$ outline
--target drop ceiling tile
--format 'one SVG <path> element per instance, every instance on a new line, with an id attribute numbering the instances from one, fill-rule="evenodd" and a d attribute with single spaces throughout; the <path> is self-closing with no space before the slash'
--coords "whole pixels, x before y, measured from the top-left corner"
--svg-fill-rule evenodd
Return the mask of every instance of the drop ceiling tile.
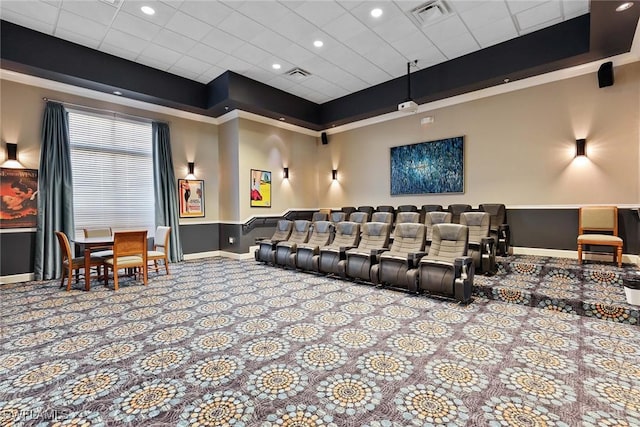
<path id="1" fill-rule="evenodd" d="M 165 65 L 165 68 L 167 68 L 174 64 L 182 55 L 180 52 L 166 48 L 166 47 L 157 45 L 151 42 L 140 54 L 140 58 L 150 61 L 155 61 Z"/>
<path id="2" fill-rule="evenodd" d="M 180 10 L 185 13 L 204 22 L 205 22 L 212 26 L 215 26 L 221 22 L 226 18 L 233 13 L 233 10 L 221 2 L 213 1 L 185 1 L 180 6 Z"/>
<path id="3" fill-rule="evenodd" d="M 302 2 L 301 4 L 293 6 L 295 12 L 310 22 L 321 28 L 328 23 L 345 13 L 345 8 L 339 3 L 331 1 L 322 1 L 313 0 Z"/>
<path id="4" fill-rule="evenodd" d="M 79 0 L 66 0 L 62 2 L 62 9 L 105 25 L 110 25 L 118 9 L 111 5 L 101 2 L 90 2 Z"/>
<path id="5" fill-rule="evenodd" d="M 434 46 L 432 42 L 422 33 L 418 33 L 418 34 L 399 40 L 393 42 L 391 46 L 399 52 L 399 53 L 408 58 L 419 59 L 424 59 L 424 52 L 429 52 Z"/>
<path id="6" fill-rule="evenodd" d="M 165 3 L 155 0 L 133 1 L 129 0 L 122 3 L 121 11 L 123 11 L 160 26 L 165 26 L 169 21 L 176 11 L 176 7 L 179 6 L 169 3 Z M 153 15 L 147 15 L 141 11 L 141 6 L 148 6 L 153 8 L 155 12 Z"/>
<path id="7" fill-rule="evenodd" d="M 198 81 L 206 84 L 218 77 L 226 71 L 226 70 L 216 66 L 213 66 L 198 77 Z"/>
<path id="8" fill-rule="evenodd" d="M 504 2 L 500 1 L 489 1 L 481 3 L 478 7 L 460 13 L 460 16 L 465 24 L 471 29 L 486 26 L 496 21 L 506 18 L 510 18 L 510 13 Z"/>
<path id="9" fill-rule="evenodd" d="M 235 50 L 233 53 L 234 56 L 247 62 L 251 64 L 263 64 L 270 55 L 269 53 L 262 49 L 247 43 Z"/>
<path id="10" fill-rule="evenodd" d="M 508 40 L 517 37 L 518 33 L 511 17 L 506 17 L 506 18 L 493 22 L 486 26 L 475 28 L 471 32 L 482 48 L 488 47 Z"/>
<path id="11" fill-rule="evenodd" d="M 303 35 L 316 32 L 318 28 L 293 12 L 289 11 L 274 21 L 269 27 L 281 35 L 295 41 L 299 40 Z"/>
<path id="12" fill-rule="evenodd" d="M 101 40 L 90 38 L 62 28 L 61 27 L 57 27 L 54 33 L 55 36 L 74 43 L 93 49 L 97 49 L 100 44 Z"/>
<path id="13" fill-rule="evenodd" d="M 432 25 L 422 27 L 424 33 L 428 36 L 431 41 L 437 45 L 441 42 L 445 42 L 462 34 L 468 33 L 467 28 L 458 15 L 454 15 L 452 16 L 441 20 Z"/>
<path id="14" fill-rule="evenodd" d="M 54 25 L 52 23 L 48 23 L 34 19 L 24 15 L 14 12 L 10 10 L 4 10 L 0 9 L 0 17 L 4 20 L 14 23 L 18 25 L 24 26 L 49 35 L 53 34 L 54 29 Z"/>
<path id="15" fill-rule="evenodd" d="M 246 41 L 250 40 L 266 30 L 264 26 L 254 20 L 250 19 L 238 12 L 234 12 L 216 26 L 219 29 L 225 31 L 238 37 Z"/>
<path id="16" fill-rule="evenodd" d="M 107 45 L 116 46 L 122 46 L 122 49 L 126 52 L 134 52 L 136 55 L 140 53 L 147 47 L 149 43 L 148 41 L 126 33 L 122 32 L 118 30 L 112 29 L 106 35 L 101 46 Z M 128 55 L 126 59 L 130 59 Z"/>
<path id="17" fill-rule="evenodd" d="M 479 46 L 475 39 L 468 33 L 461 35 L 439 43 L 438 47 L 449 60 L 469 53 L 478 50 Z"/>
<path id="18" fill-rule="evenodd" d="M 172 67 L 177 67 L 183 69 L 188 70 L 198 75 L 200 75 L 210 68 L 212 64 L 209 64 L 198 59 L 185 55 L 178 59 Z"/>
<path id="19" fill-rule="evenodd" d="M 559 1 L 553 0 L 541 4 L 535 7 L 519 13 L 516 15 L 516 19 L 521 30 L 527 31 L 527 30 L 553 20 L 557 20 L 561 18 L 561 10 Z"/>
<path id="20" fill-rule="evenodd" d="M 210 64 L 215 64 L 227 55 L 223 52 L 202 43 L 198 43 L 187 53 L 193 57 L 201 60 Z"/>
<path id="21" fill-rule="evenodd" d="M 226 53 L 232 53 L 236 49 L 245 43 L 243 40 L 230 34 L 220 30 L 214 27 L 201 41 L 203 43 L 209 46 Z"/>
<path id="22" fill-rule="evenodd" d="M 211 30 L 211 26 L 180 11 L 177 11 L 169 21 L 166 26 L 166 28 L 175 32 L 196 40 L 200 40 Z"/>
<path id="23" fill-rule="evenodd" d="M 294 43 L 290 40 L 278 34 L 271 30 L 265 30 L 260 33 L 250 40 L 250 43 L 265 50 L 269 52 L 277 52 L 285 49 Z"/>
<path id="24" fill-rule="evenodd" d="M 297 44 L 315 53 L 315 54 L 322 55 L 324 51 L 338 45 L 342 45 L 342 42 L 335 39 L 325 32 L 319 29 L 313 32 L 299 34 L 298 38 L 294 40 Z M 312 44 L 316 40 L 321 40 L 324 44 L 321 48 L 317 48 Z"/>
<path id="25" fill-rule="evenodd" d="M 192 39 L 176 33 L 166 29 L 162 29 L 156 36 L 153 40 L 153 43 L 167 48 L 179 52 L 187 52 L 193 48 L 197 43 L 196 41 Z"/>
<path id="26" fill-rule="evenodd" d="M 240 7 L 236 8 L 237 12 L 238 12 L 255 21 L 267 26 L 271 27 L 271 25 L 281 17 L 289 12 L 289 9 L 276 1 L 245 1 Z"/>
<path id="27" fill-rule="evenodd" d="M 356 51 L 362 54 L 367 54 L 383 46 L 388 46 L 386 42 L 376 34 L 369 31 L 367 31 L 356 36 L 350 39 L 344 41 L 344 43 L 347 47 Z"/>
<path id="28" fill-rule="evenodd" d="M 152 40 L 158 33 L 160 31 L 161 27 L 136 16 L 123 12 L 119 12 L 113 22 L 112 27 L 118 30 L 148 41 Z"/>
<path id="29" fill-rule="evenodd" d="M 565 19 L 569 19 L 575 17 L 580 16 L 589 12 L 589 0 L 563 0 L 562 5 Z"/>
<path id="30" fill-rule="evenodd" d="M 296 44 L 291 44 L 284 49 L 278 51 L 279 56 L 289 62 L 294 63 L 299 63 L 307 60 L 315 56 L 312 52 L 308 50 L 303 48 Z"/>
<path id="31" fill-rule="evenodd" d="M 506 0 L 507 5 L 510 11 L 514 15 L 525 10 L 535 7 L 541 4 L 541 0 Z"/>
<path id="32" fill-rule="evenodd" d="M 329 35 L 338 40 L 344 40 L 352 38 L 361 33 L 368 31 L 367 27 L 350 14 L 344 14 L 330 22 L 324 26 L 323 31 L 327 32 Z"/>
<path id="33" fill-rule="evenodd" d="M 390 43 L 402 39 L 413 36 L 418 30 L 415 24 L 408 17 L 400 15 L 394 18 L 381 25 L 375 27 L 374 30 L 378 35 Z"/>
<path id="34" fill-rule="evenodd" d="M 104 41 L 103 42 L 100 47 L 101 51 L 108 53 L 112 55 L 132 61 L 135 61 L 138 55 L 139 55 L 139 51 L 130 50 L 125 48 L 121 47 L 123 45 L 117 44 L 119 45 L 114 45 Z M 113 33 L 112 30 L 109 34 Z"/>
<path id="35" fill-rule="evenodd" d="M 418 67 L 421 69 L 429 67 L 443 62 L 447 59 L 442 52 L 442 51 L 435 46 L 432 45 L 419 53 L 420 56 L 415 56 L 414 59 L 419 59 Z M 411 61 L 411 55 L 407 58 Z"/>
<path id="36" fill-rule="evenodd" d="M 261 82 L 267 81 L 269 80 L 271 76 L 270 72 L 264 69 L 258 68 L 251 68 L 243 73 L 244 76 L 252 79 L 258 81 L 263 81 Z"/>
<path id="37" fill-rule="evenodd" d="M 149 67 L 164 71 L 166 71 L 174 64 L 162 61 L 155 58 L 147 57 L 143 55 L 139 55 L 136 59 L 136 62 L 140 63 Z"/>
<path id="38" fill-rule="evenodd" d="M 242 6 L 245 2 L 246 1 L 240 0 L 223 0 L 220 2 L 226 5 L 226 6 L 235 10 L 236 9 Z"/>
<path id="39" fill-rule="evenodd" d="M 105 35 L 107 31 L 107 27 L 94 21 L 88 19 L 61 9 L 58 21 L 56 32 L 56 36 L 61 37 L 57 34 L 61 30 L 73 33 L 99 43 Z M 77 42 L 77 40 L 73 40 L 72 41 Z"/>
<path id="40" fill-rule="evenodd" d="M 0 4 L 0 8 L 3 12 L 8 11 L 24 16 L 33 20 L 49 24 L 55 24 L 58 13 L 58 8 L 50 4 L 38 1 L 9 1 L 3 0 Z"/>
<path id="41" fill-rule="evenodd" d="M 381 69 L 388 73 L 393 77 L 394 77 L 403 73 L 402 69 L 406 69 L 406 63 L 408 60 L 393 48 L 387 45 L 381 45 L 379 48 L 367 53 L 366 58 Z"/>
<path id="42" fill-rule="evenodd" d="M 167 70 L 169 72 L 177 75 L 183 77 L 193 80 L 194 80 L 199 77 L 199 73 L 194 73 L 193 71 L 181 68 L 174 65 Z"/>
<path id="43" fill-rule="evenodd" d="M 296 84 L 289 79 L 282 76 L 276 76 L 267 81 L 267 84 L 278 89 L 285 91 L 294 85 Z"/>
<path id="44" fill-rule="evenodd" d="M 363 2 L 351 9 L 350 13 L 369 28 L 374 28 L 380 25 L 382 25 L 404 14 L 402 10 L 397 7 L 393 2 L 376 0 Z M 380 17 L 375 18 L 371 15 L 371 11 L 375 8 L 380 8 L 383 13 Z"/>
<path id="45" fill-rule="evenodd" d="M 216 65 L 226 70 L 229 70 L 241 74 L 253 68 L 251 64 L 229 55 L 223 59 Z"/>
<path id="46" fill-rule="evenodd" d="M 471 9 L 479 7 L 484 4 L 493 1 L 503 3 L 503 0 L 484 0 L 486 1 L 478 0 L 454 0 L 456 1 L 447 2 L 447 5 L 451 7 L 456 13 L 460 14 Z"/>

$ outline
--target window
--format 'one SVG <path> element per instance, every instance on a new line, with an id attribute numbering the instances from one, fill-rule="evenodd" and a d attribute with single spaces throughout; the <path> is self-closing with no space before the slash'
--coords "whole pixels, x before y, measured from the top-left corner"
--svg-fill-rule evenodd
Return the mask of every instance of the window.
<path id="1" fill-rule="evenodd" d="M 74 214 L 76 229 L 91 227 L 110 226 L 113 230 L 128 229 L 145 229 L 153 234 L 155 227 L 152 146 L 152 124 L 143 122 L 73 110 L 69 110 L 70 150 L 73 180 Z"/>

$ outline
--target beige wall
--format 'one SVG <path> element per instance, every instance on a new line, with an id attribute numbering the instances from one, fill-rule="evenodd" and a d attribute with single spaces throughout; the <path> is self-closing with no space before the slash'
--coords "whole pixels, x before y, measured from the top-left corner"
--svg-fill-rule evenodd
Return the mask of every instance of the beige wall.
<path id="1" fill-rule="evenodd" d="M 45 104 L 43 97 L 55 100 L 134 115 L 167 122 L 170 126 L 173 162 L 176 178 L 183 178 L 187 173 L 187 161 L 195 161 L 195 177 L 205 180 L 205 218 L 181 219 L 181 223 L 218 220 L 219 214 L 218 196 L 220 185 L 218 170 L 218 130 L 216 125 L 123 106 L 115 104 L 77 96 L 42 88 L 0 79 L 0 137 L 3 142 L 13 142 L 18 144 L 18 157 L 26 168 L 38 169 L 39 164 L 42 120 Z M 6 155 L 4 147 L 0 151 L 2 155 L 1 163 Z"/>
<path id="2" fill-rule="evenodd" d="M 220 211 L 220 221 L 236 221 L 240 218 L 239 209 L 240 200 L 239 195 L 239 183 L 237 178 L 239 173 L 238 165 L 239 157 L 238 141 L 239 137 L 238 120 L 232 120 L 219 125 L 219 160 L 220 191 L 219 195 Z"/>
<path id="3" fill-rule="evenodd" d="M 278 215 L 291 208 L 317 208 L 317 171 L 316 167 L 317 145 L 316 138 L 287 130 L 244 119 L 239 119 L 239 166 L 238 175 L 240 201 L 239 206 L 239 219 L 244 221 L 254 215 Z M 271 208 L 250 208 L 250 173 L 251 168 L 272 171 L 272 203 Z M 283 170 L 285 166 L 289 167 L 289 179 L 283 179 Z"/>
<path id="4" fill-rule="evenodd" d="M 332 135 L 329 144 L 318 148 L 319 191 L 318 206 L 371 205 L 434 204 L 468 203 L 476 207 L 479 203 L 501 202 L 511 206 L 596 204 L 600 203 L 637 204 L 640 200 L 638 159 L 640 140 L 640 62 L 615 68 L 615 86 L 599 89 L 595 73 L 482 99 Z M 389 147 L 465 135 L 465 193 L 458 195 L 440 195 L 390 196 L 389 181 Z M 588 159 L 574 159 L 576 138 L 586 138 Z M 420 119 L 428 115 L 435 117 L 435 123 L 421 128 Z M 329 171 L 338 168 L 338 182 L 332 182 Z"/>

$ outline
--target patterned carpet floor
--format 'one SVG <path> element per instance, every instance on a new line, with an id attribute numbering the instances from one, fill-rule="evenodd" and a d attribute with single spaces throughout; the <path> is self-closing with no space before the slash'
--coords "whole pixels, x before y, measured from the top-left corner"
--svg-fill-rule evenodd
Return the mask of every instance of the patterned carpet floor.
<path id="1" fill-rule="evenodd" d="M 576 259 L 516 255 L 497 259 L 498 273 L 493 276 L 476 276 L 474 282 L 474 294 L 478 296 L 518 304 L 570 313 L 636 325 L 640 325 L 640 306 L 627 304 L 623 283 L 625 275 L 639 273 L 638 266 L 631 264 L 624 264 L 620 269 L 614 263 L 598 262 L 585 262 L 579 265 Z"/>
<path id="2" fill-rule="evenodd" d="M 1 322 L 0 361 L 0 426 L 7 426 L 363 426 L 376 427 L 425 426 L 640 426 L 640 327 L 594 318 L 566 310 L 508 303 L 477 295 L 467 307 L 447 301 L 327 277 L 259 265 L 255 262 L 214 258 L 172 264 L 172 275 L 152 275 L 148 286 L 126 280 L 117 293 L 98 285 L 89 292 L 60 290 L 56 281 L 13 284 L 0 287 Z"/>

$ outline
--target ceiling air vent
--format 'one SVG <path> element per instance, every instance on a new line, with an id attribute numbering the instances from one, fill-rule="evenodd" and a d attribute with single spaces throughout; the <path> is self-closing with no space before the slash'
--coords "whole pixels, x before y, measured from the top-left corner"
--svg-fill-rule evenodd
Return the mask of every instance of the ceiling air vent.
<path id="1" fill-rule="evenodd" d="M 444 18 L 452 14 L 451 8 L 446 4 L 444 0 L 432 0 L 412 9 L 409 13 L 413 20 L 420 26 L 427 26 Z"/>
<path id="2" fill-rule="evenodd" d="M 297 80 L 300 80 L 305 78 L 311 75 L 311 73 L 305 70 L 298 67 L 296 67 L 284 73 L 287 75 Z"/>

